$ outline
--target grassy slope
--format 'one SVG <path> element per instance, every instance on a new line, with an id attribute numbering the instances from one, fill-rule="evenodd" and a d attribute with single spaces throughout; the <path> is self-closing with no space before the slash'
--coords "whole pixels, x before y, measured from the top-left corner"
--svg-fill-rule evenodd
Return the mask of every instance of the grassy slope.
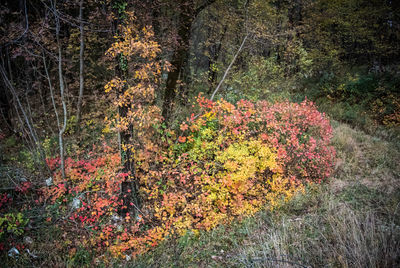
<path id="1" fill-rule="evenodd" d="M 198 237 L 190 234 L 177 240 L 171 239 L 150 252 L 129 263 L 133 267 L 218 267 L 222 266 L 237 267 L 394 267 L 400 265 L 400 158 L 399 145 L 366 134 L 362 131 L 353 129 L 347 125 L 333 121 L 334 129 L 333 143 L 337 150 L 338 156 L 335 175 L 329 184 L 309 187 L 305 193 L 300 195 L 273 212 L 267 211 L 260 212 L 256 216 L 230 226 L 222 226 L 210 232 L 201 233 Z"/>

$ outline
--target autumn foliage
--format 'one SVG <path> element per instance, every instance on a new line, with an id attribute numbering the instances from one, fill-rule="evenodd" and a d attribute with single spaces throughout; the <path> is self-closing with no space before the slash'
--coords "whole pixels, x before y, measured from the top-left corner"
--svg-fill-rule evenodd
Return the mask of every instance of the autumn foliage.
<path id="1" fill-rule="evenodd" d="M 278 103 L 239 101 L 234 105 L 222 99 L 214 102 L 199 94 L 193 107 L 194 113 L 180 124 L 179 129 L 166 128 L 163 123 L 160 111 L 155 104 L 156 89 L 162 70 L 162 63 L 157 60 L 159 48 L 150 29 L 135 30 L 134 18 L 130 17 L 129 24 L 122 26 L 121 35 L 107 52 L 111 58 L 120 57 L 119 67 L 130 73 L 131 78 L 116 77 L 106 84 L 105 91 L 110 94 L 116 108 L 125 109 L 126 113 L 119 113 L 106 120 L 106 128 L 102 131 L 106 133 L 112 131 L 129 132 L 132 137 L 127 143 L 122 143 L 122 158 L 127 151 L 133 155 L 134 170 L 121 172 L 123 164 L 120 154 L 106 143 L 76 160 L 70 158 L 66 160 L 67 181 L 62 179 L 58 159 L 48 159 L 48 164 L 54 171 L 54 185 L 43 189 L 45 199 L 55 205 L 63 215 L 62 227 L 74 236 L 78 231 L 84 236 L 91 232 L 87 239 L 76 239 L 73 246 L 94 248 L 100 253 L 107 252 L 115 257 L 122 257 L 126 254 L 135 256 L 152 248 L 169 236 L 182 236 L 189 231 L 196 234 L 200 230 L 209 230 L 220 224 L 224 224 L 253 214 L 263 208 L 273 209 L 303 189 L 307 183 L 320 183 L 331 175 L 335 152 L 329 144 L 332 136 L 332 130 L 327 118 L 317 110 L 313 103 L 306 100 L 300 104 L 287 102 Z M 124 201 L 129 192 L 121 192 L 121 184 L 128 179 L 139 185 L 139 195 L 142 201 L 142 206 Z"/>
<path id="2" fill-rule="evenodd" d="M 136 177 L 140 184 L 140 194 L 144 201 L 138 217 L 134 219 L 131 214 L 119 215 L 120 208 L 123 204 L 120 196 L 120 184 L 128 174 L 120 173 L 120 156 L 106 145 L 80 160 L 67 159 L 66 170 L 70 186 L 67 191 L 58 170 L 55 174 L 54 186 L 48 189 L 46 196 L 53 202 L 59 204 L 68 214 L 65 229 L 72 223 L 92 232 L 91 238 L 82 242 L 78 246 L 95 247 L 99 252 L 108 251 L 114 256 L 135 255 L 145 252 L 172 234 L 183 235 L 189 231 L 196 233 L 200 230 L 208 230 L 218 225 L 253 214 L 264 207 L 272 209 L 291 197 L 297 192 L 303 190 L 306 183 L 318 183 L 328 178 L 331 174 L 335 151 L 329 144 L 332 132 L 328 119 L 323 114 L 319 113 L 311 102 L 305 101 L 299 104 L 286 102 L 272 104 L 262 101 L 257 103 L 241 100 L 235 105 L 222 100 L 213 103 L 200 95 L 197 99 L 197 115 L 193 114 L 183 122 L 178 130 L 163 129 L 158 123 L 153 125 L 153 133 L 157 133 L 159 142 L 155 150 L 144 149 L 135 151 L 138 158 L 136 169 Z M 49 165 L 53 168 L 57 167 L 57 160 L 50 160 Z M 70 210 L 71 204 L 75 204 L 77 208 Z"/>

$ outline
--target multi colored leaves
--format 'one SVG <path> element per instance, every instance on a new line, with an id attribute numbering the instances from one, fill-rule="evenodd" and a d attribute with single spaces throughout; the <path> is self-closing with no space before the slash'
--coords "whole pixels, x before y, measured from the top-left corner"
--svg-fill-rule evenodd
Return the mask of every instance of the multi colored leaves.
<path id="1" fill-rule="evenodd" d="M 146 132 L 147 138 L 142 140 L 142 146 L 135 149 L 135 178 L 140 186 L 139 192 L 144 202 L 136 218 L 131 213 L 119 217 L 117 212 L 129 204 L 124 204 L 120 198 L 120 185 L 131 174 L 119 172 L 121 160 L 117 154 L 108 149 L 102 153 L 91 153 L 90 157 L 79 161 L 67 160 L 66 170 L 71 186 L 68 191 L 61 182 L 60 175 L 56 173 L 53 186 L 48 192 L 53 201 L 79 199 L 79 205 L 69 216 L 69 220 L 74 221 L 83 228 L 90 229 L 93 235 L 89 244 L 101 251 L 107 250 L 115 256 L 121 257 L 125 254 L 137 255 L 149 250 L 169 235 L 182 235 L 189 231 L 208 230 L 218 225 L 253 214 L 264 207 L 273 209 L 303 189 L 307 182 L 319 182 L 328 178 L 331 174 L 335 152 L 329 144 L 332 134 L 332 130 L 325 115 L 318 112 L 313 104 L 307 101 L 297 104 L 287 102 L 272 104 L 265 102 L 254 103 L 243 100 L 234 105 L 223 100 L 212 102 L 199 95 L 198 101 L 199 114 L 181 123 L 178 130 L 160 129 L 159 124 L 152 125 L 153 131 Z M 57 160 L 47 161 L 56 166 Z"/>
<path id="2" fill-rule="evenodd" d="M 0 238 L 2 238 L 3 234 L 6 232 L 11 233 L 17 235 L 22 235 L 24 232 L 24 228 L 29 222 L 29 220 L 25 218 L 23 214 L 19 212 L 17 213 L 8 213 L 3 216 L 0 216 Z"/>
<path id="3" fill-rule="evenodd" d="M 285 167 L 284 171 L 285 177 L 293 177 L 297 180 L 305 182 L 320 182 L 328 178 L 332 174 L 335 151 L 333 147 L 329 145 L 332 135 L 332 129 L 326 116 L 318 111 L 313 103 L 306 100 L 300 104 L 287 102 L 272 104 L 263 101 L 256 104 L 259 111 L 259 124 L 257 124 L 259 131 L 266 133 L 263 138 L 269 141 L 272 145 L 278 149 L 278 157 Z"/>

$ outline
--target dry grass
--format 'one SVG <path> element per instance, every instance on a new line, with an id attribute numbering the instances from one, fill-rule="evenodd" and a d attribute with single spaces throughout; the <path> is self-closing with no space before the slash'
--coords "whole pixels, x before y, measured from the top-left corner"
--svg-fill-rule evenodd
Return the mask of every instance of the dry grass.
<path id="1" fill-rule="evenodd" d="M 374 211 L 360 212 L 354 210 L 344 203 L 340 203 L 332 197 L 325 199 L 326 212 L 315 211 L 298 217 L 283 216 L 278 219 L 263 219 L 257 222 L 257 228 L 250 229 L 244 247 L 238 247 L 234 254 L 230 253 L 230 256 L 236 256 L 238 266 L 249 267 L 381 267 L 395 267 L 400 264 L 400 226 L 396 225 L 393 220 L 384 223 L 380 221 L 379 217 Z"/>
<path id="2" fill-rule="evenodd" d="M 361 131 L 358 131 L 345 124 L 335 123 L 333 143 L 337 150 L 337 156 L 336 173 L 333 181 L 337 180 L 341 181 L 345 181 L 349 184 L 356 183 L 362 183 L 371 187 L 391 192 L 392 191 L 400 188 L 400 150 L 399 152 L 400 140 L 396 143 L 387 141 L 373 136 L 368 135 Z"/>

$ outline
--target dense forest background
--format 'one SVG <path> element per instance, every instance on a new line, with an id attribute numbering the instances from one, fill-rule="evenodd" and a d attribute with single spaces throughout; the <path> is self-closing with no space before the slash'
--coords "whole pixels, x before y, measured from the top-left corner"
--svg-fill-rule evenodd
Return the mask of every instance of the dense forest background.
<path id="1" fill-rule="evenodd" d="M 393 267 L 400 264 L 399 202 L 400 120 L 400 2 L 371 0 L 86 0 L 14 0 L 0 4 L 0 114 L 0 250 L 2 262 L 12 266 L 81 266 L 102 265 L 162 266 L 319 267 Z"/>

